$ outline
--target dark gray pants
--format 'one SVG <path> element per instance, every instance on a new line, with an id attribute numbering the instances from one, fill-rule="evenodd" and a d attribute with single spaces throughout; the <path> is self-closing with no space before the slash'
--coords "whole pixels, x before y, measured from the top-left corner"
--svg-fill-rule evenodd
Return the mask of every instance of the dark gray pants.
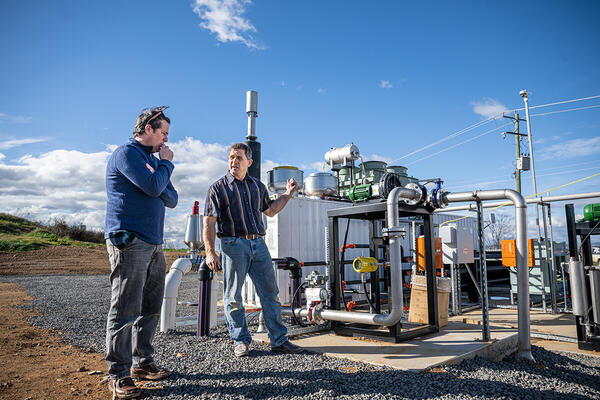
<path id="1" fill-rule="evenodd" d="M 110 281 L 111 285 L 111 303 L 107 321 L 106 344 L 106 361 L 108 365 L 108 373 L 112 378 L 117 379 L 130 376 L 130 366 L 143 366 L 153 362 L 154 349 L 152 345 L 160 313 L 164 292 L 166 264 L 161 245 L 153 245 L 136 238 L 121 250 L 113 245 L 110 240 L 106 241 L 111 267 Z"/>

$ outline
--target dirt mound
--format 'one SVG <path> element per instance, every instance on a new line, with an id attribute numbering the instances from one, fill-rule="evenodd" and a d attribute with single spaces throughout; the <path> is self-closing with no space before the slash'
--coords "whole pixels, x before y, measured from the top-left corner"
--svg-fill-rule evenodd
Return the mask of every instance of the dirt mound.
<path id="1" fill-rule="evenodd" d="M 102 355 L 88 351 L 81 350 L 65 344 L 46 330 L 33 327 L 24 320 L 32 312 L 23 310 L 20 306 L 31 301 L 31 297 L 14 283 L 0 283 L 0 341 L 1 345 L 0 360 L 2 367 L 0 374 L 0 399 L 45 399 L 68 400 L 76 398 L 97 399 L 106 399 L 110 396 L 108 386 L 100 382 L 107 368 Z"/>
<path id="2" fill-rule="evenodd" d="M 107 253 L 105 249 L 92 249 L 83 247 L 67 246 L 53 246 L 42 249 L 18 253 L 6 254 L 0 254 L 0 275 L 38 275 L 47 274 L 51 275 L 58 274 L 107 274 L 111 271 Z M 187 254 L 184 252 L 166 252 L 165 256 L 168 268 L 177 257 Z"/>

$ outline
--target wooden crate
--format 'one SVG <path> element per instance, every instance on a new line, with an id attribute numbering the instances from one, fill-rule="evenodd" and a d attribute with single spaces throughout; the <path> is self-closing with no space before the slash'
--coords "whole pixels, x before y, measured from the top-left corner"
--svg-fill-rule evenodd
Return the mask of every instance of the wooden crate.
<path id="1" fill-rule="evenodd" d="M 412 281 L 412 286 L 408 321 L 412 323 L 420 323 L 429 324 L 428 316 L 427 285 L 426 276 L 420 275 L 414 275 Z M 442 327 L 448 324 L 448 317 L 449 297 L 451 289 L 451 283 L 450 278 L 440 277 L 436 277 L 437 287 L 438 316 L 439 326 Z"/>

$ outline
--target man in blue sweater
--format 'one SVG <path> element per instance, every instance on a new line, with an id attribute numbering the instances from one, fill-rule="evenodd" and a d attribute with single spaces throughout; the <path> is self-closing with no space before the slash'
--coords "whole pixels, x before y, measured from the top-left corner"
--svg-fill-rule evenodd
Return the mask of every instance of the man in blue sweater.
<path id="1" fill-rule="evenodd" d="M 111 266 L 111 302 L 107 320 L 106 347 L 106 360 L 110 377 L 109 386 L 115 397 L 121 400 L 141 396 L 141 391 L 134 383 L 132 378 L 151 379 L 161 379 L 170 375 L 170 371 L 158 367 L 153 360 L 154 349 L 152 344 L 158 321 L 163 298 L 166 264 L 162 250 L 165 207 L 174 208 L 178 200 L 178 195 L 171 182 L 173 152 L 167 147 L 170 119 L 163 114 L 165 106 L 144 110 L 137 118 L 132 139 L 115 150 L 108 161 L 106 174 L 107 204 L 105 238 Z M 158 152 L 158 158 L 152 155 Z"/>

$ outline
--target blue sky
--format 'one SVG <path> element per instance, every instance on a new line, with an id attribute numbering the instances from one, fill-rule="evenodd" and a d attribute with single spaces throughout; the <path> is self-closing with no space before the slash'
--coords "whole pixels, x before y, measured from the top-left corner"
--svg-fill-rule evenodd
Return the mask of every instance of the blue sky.
<path id="1" fill-rule="evenodd" d="M 168 214 L 167 236 L 183 235 L 183 219 L 195 199 L 203 202 L 207 186 L 225 172 L 225 150 L 231 143 L 243 140 L 246 134 L 245 91 L 259 91 L 258 137 L 262 144 L 264 170 L 275 165 L 296 165 L 309 173 L 319 168 L 327 149 L 355 142 L 365 159 L 380 159 L 407 166 L 410 174 L 420 178 L 441 177 L 450 191 L 513 187 L 514 138 L 503 139 L 500 134 L 508 120 L 499 118 L 410 156 L 406 155 L 499 113 L 524 106 L 518 91 L 528 89 L 532 106 L 600 95 L 600 28 L 597 23 L 600 3 L 592 1 L 465 1 L 417 3 L 397 1 L 184 1 L 63 1 L 5 2 L 0 19 L 3 61 L 0 67 L 0 210 L 46 220 L 58 215 L 102 229 L 104 214 L 104 166 L 111 151 L 130 137 L 136 116 L 143 107 L 168 104 L 171 121 L 170 140 L 175 153 L 174 183 L 182 198 L 179 206 Z M 600 172 L 600 107 L 531 117 L 539 190 L 547 189 Z M 536 114 L 600 105 L 600 97 L 531 110 Z M 598 190 L 600 176 L 551 193 L 560 194 Z M 523 175 L 524 195 L 532 194 L 530 172 Z"/>

